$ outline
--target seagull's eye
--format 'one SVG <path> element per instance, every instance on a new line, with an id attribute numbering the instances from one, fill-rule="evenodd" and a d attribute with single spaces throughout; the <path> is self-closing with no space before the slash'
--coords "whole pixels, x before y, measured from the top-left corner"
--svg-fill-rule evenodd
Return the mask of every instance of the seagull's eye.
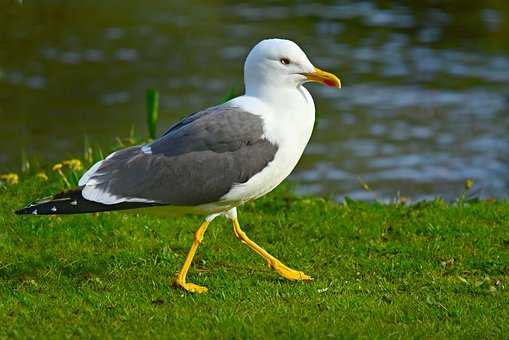
<path id="1" fill-rule="evenodd" d="M 280 60 L 281 64 L 286 65 L 290 64 L 290 60 L 287 58 L 281 58 Z"/>

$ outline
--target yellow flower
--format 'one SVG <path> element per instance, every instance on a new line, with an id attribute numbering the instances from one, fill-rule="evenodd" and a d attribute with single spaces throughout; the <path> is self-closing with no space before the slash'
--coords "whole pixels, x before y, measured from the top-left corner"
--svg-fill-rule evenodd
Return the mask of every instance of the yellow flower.
<path id="1" fill-rule="evenodd" d="M 58 164 L 55 164 L 52 168 L 53 171 L 57 171 L 57 173 L 60 169 L 61 171 L 62 165 L 61 163 L 56 163 Z"/>
<path id="2" fill-rule="evenodd" d="M 10 173 L 6 174 L 0 175 L 0 180 L 4 181 L 8 184 L 13 185 L 18 183 L 19 181 L 19 177 L 17 174 L 13 173 Z"/>
<path id="3" fill-rule="evenodd" d="M 44 181 L 47 181 L 48 179 L 47 175 L 43 172 L 40 172 L 36 174 L 36 178 L 40 179 Z"/>
<path id="4" fill-rule="evenodd" d="M 474 185 L 474 180 L 470 179 L 467 179 L 464 184 L 466 190 L 470 190 Z"/>
<path id="5" fill-rule="evenodd" d="M 72 159 L 70 160 L 64 160 L 62 163 L 67 166 L 72 170 L 76 171 L 80 171 L 82 168 L 83 167 L 81 161 L 78 159 Z"/>

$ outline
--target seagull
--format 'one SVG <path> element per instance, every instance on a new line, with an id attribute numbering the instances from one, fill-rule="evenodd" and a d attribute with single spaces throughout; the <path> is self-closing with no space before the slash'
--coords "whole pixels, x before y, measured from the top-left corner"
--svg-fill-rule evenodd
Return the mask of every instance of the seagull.
<path id="1" fill-rule="evenodd" d="M 237 215 L 237 207 L 267 194 L 281 183 L 295 168 L 311 136 L 315 118 L 315 106 L 312 96 L 303 85 L 308 82 L 318 82 L 334 88 L 341 88 L 341 82 L 334 74 L 321 70 L 313 65 L 300 47 L 293 41 L 281 39 L 266 39 L 255 45 L 247 56 L 244 66 L 245 94 L 217 106 L 193 113 L 173 125 L 159 138 L 148 143 L 115 151 L 86 171 L 79 181 L 77 188 L 57 194 L 50 198 L 37 201 L 17 211 L 16 214 L 46 215 L 88 213 L 158 206 L 163 206 L 178 213 L 203 215 L 204 219 L 195 233 L 193 242 L 183 265 L 174 280 L 176 286 L 193 293 L 206 293 L 207 288 L 187 281 L 186 277 L 194 256 L 208 226 L 218 216 L 223 215 L 232 223 L 234 236 L 265 260 L 269 266 L 286 279 L 293 281 L 307 281 L 313 278 L 300 271 L 291 269 L 250 239 L 241 228 Z"/>

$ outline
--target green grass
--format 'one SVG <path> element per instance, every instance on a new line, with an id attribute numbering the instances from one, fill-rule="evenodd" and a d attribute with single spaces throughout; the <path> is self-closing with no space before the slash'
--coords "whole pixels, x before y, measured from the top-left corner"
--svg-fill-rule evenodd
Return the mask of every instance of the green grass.
<path id="1" fill-rule="evenodd" d="M 312 283 L 286 282 L 265 266 L 263 261 L 234 237 L 230 226 L 224 218 L 217 218 L 209 228 L 189 274 L 189 281 L 208 286 L 209 293 L 194 295 L 173 288 L 169 282 L 182 264 L 200 220 L 197 216 L 176 218 L 134 213 L 110 213 L 56 217 L 32 216 L 17 217 L 11 212 L 31 200 L 64 188 L 59 174 L 47 172 L 50 178 L 47 182 L 32 175 L 23 175 L 19 184 L 0 186 L 0 338 L 21 337 L 76 337 L 137 338 L 141 337 L 186 338 L 206 337 L 225 338 L 293 338 L 406 337 L 501 338 L 509 335 L 509 202 L 476 202 L 451 205 L 440 200 L 409 206 L 354 202 L 340 204 L 321 198 L 298 198 L 284 187 L 264 198 L 240 208 L 240 221 L 249 236 L 285 263 L 315 277 Z"/>

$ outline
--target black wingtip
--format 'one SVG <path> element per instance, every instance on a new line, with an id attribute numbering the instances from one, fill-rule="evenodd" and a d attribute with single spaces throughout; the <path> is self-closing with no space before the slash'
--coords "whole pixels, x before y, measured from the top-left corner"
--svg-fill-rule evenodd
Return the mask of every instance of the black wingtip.
<path id="1" fill-rule="evenodd" d="M 31 214 L 33 209 L 30 209 L 29 205 L 28 207 L 26 207 L 19 209 L 15 211 L 14 212 L 15 215 L 22 215 Z"/>
<path id="2" fill-rule="evenodd" d="M 32 203 L 21 209 L 15 211 L 15 215 L 48 215 L 75 214 L 130 209 L 163 205 L 159 203 L 124 202 L 123 202 L 112 205 L 108 205 L 84 199 L 81 193 L 81 188 L 60 193 L 50 198 L 46 198 Z"/>

